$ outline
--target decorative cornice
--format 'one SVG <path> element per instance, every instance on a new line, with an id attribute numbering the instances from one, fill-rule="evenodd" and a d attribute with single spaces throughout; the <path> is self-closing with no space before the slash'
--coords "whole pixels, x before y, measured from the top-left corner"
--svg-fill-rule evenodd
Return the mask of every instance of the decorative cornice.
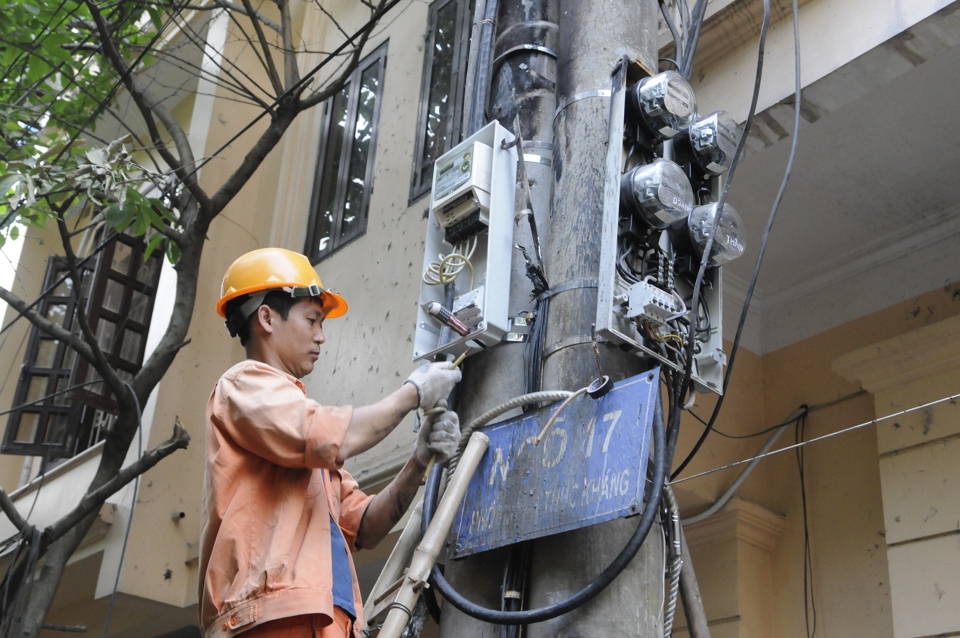
<path id="1" fill-rule="evenodd" d="M 684 531 L 689 546 L 693 548 L 732 540 L 743 541 L 768 552 L 772 552 L 785 532 L 786 526 L 784 517 L 776 514 L 760 506 L 735 496 L 721 511 L 706 520 L 684 527 Z"/>
<path id="2" fill-rule="evenodd" d="M 708 0 L 704 23 L 696 51 L 694 66 L 698 68 L 708 66 L 727 52 L 756 39 L 763 19 L 763 3 L 758 0 Z M 785 18 L 792 15 L 792 0 L 771 0 L 771 25 L 776 24 Z M 659 41 L 661 45 L 661 57 L 672 57 L 673 40 L 665 26 L 659 33 Z M 798 7 L 806 4 L 811 0 L 799 0 Z"/>
<path id="3" fill-rule="evenodd" d="M 952 369 L 960 368 L 960 315 L 958 315 L 885 341 L 851 352 L 832 361 L 832 368 L 841 376 L 852 381 L 859 381 L 863 388 L 874 393 L 896 387 Z"/>

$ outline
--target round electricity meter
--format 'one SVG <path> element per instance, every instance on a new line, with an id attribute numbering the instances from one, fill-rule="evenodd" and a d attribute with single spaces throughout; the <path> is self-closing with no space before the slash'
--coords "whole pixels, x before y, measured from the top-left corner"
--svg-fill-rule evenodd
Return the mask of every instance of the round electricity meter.
<path id="1" fill-rule="evenodd" d="M 630 87 L 628 97 L 631 108 L 638 114 L 645 127 L 662 139 L 670 139 L 689 126 L 696 119 L 696 101 L 691 85 L 676 71 L 668 71 L 657 75 L 647 78 Z"/>
<path id="2" fill-rule="evenodd" d="M 715 266 L 720 266 L 739 257 L 744 253 L 746 235 L 743 223 L 739 215 L 731 205 L 725 204 L 716 224 L 715 236 L 708 264 Z M 692 242 L 702 257 L 711 228 L 717 215 L 718 202 L 716 202 L 694 208 L 687 220 L 688 230 Z"/>
<path id="3" fill-rule="evenodd" d="M 682 169 L 675 163 L 664 159 L 656 159 L 652 163 L 638 166 L 621 177 L 621 205 L 656 229 L 664 229 L 673 224 L 686 218 L 692 212 L 694 201 L 694 194 L 688 179 Z"/>
<path id="4" fill-rule="evenodd" d="M 720 110 L 713 113 L 697 121 L 686 131 L 695 159 L 704 171 L 712 175 L 719 175 L 728 170 L 735 155 L 742 131 L 735 119 L 728 112 Z"/>

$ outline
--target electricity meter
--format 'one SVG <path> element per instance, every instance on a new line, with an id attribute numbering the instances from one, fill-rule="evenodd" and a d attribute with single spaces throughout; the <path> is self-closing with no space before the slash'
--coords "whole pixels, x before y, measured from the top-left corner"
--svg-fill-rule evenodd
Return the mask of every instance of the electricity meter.
<path id="1" fill-rule="evenodd" d="M 719 175 L 728 170 L 736 152 L 742 132 L 740 126 L 728 112 L 720 110 L 713 113 L 694 123 L 687 131 L 687 137 L 694 157 L 696 161 L 704 171 L 712 175 Z"/>
<path id="2" fill-rule="evenodd" d="M 673 162 L 662 159 L 656 159 L 651 164 L 637 166 L 621 177 L 621 206 L 646 221 L 652 228 L 663 229 L 686 218 L 693 209 L 694 197 L 692 188 L 687 177 L 681 168 Z"/>
<path id="3" fill-rule="evenodd" d="M 646 78 L 628 89 L 627 102 L 634 113 L 639 116 L 645 127 L 652 133 L 665 140 L 673 137 L 692 123 L 696 117 L 696 100 L 691 86 L 678 72 L 668 71 L 657 75 Z"/>
<path id="4" fill-rule="evenodd" d="M 489 224 L 493 152 L 492 148 L 479 140 L 466 144 L 461 144 L 435 161 L 431 208 L 450 242 L 470 236 Z"/>
<path id="5" fill-rule="evenodd" d="M 517 179 L 518 149 L 514 135 L 494 120 L 437 159 L 434 165 L 432 213 L 427 219 L 421 282 L 414 342 L 414 359 L 432 359 L 440 354 L 457 356 L 465 352 L 496 346 L 511 328 L 508 313 L 514 242 L 514 220 Z"/>
<path id="6" fill-rule="evenodd" d="M 742 220 L 734 208 L 730 204 L 725 204 L 716 224 L 715 236 L 708 264 L 712 266 L 720 266 L 733 260 L 742 255 L 745 249 L 745 231 Z M 707 205 L 695 208 L 687 219 L 688 229 L 691 240 L 701 256 L 708 240 L 708 236 L 717 214 L 718 203 L 714 202 Z"/>

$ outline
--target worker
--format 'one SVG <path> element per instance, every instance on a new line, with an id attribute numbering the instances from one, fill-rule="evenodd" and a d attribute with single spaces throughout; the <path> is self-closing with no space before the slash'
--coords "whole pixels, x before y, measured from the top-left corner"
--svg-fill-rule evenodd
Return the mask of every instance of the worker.
<path id="1" fill-rule="evenodd" d="M 307 397 L 301 379 L 313 371 L 324 341 L 324 320 L 342 316 L 348 310 L 345 299 L 325 287 L 306 256 L 280 248 L 265 248 L 242 255 L 226 271 L 217 308 L 231 335 L 239 337 L 248 357 L 225 372 L 215 386 L 206 410 L 206 465 L 203 489 L 200 552 L 200 626 L 206 638 L 361 638 L 362 604 L 351 552 L 373 547 L 392 529 L 412 502 L 431 457 L 443 462 L 453 455 L 459 442 L 459 419 L 443 402 L 462 375 L 450 362 L 433 363 L 416 369 L 399 389 L 372 405 L 329 407 Z M 394 480 L 375 496 L 366 496 L 343 466 L 345 460 L 379 444 L 411 410 L 440 405 L 422 420 L 411 455 Z"/>

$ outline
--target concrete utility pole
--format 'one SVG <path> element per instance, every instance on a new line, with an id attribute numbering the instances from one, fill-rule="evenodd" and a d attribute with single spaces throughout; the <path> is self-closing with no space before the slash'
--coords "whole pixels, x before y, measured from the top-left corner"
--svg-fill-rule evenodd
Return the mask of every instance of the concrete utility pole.
<path id="1" fill-rule="evenodd" d="M 551 287 L 572 286 L 551 298 L 544 360 L 543 389 L 578 389 L 597 377 L 591 329 L 596 310 L 598 265 L 612 75 L 624 56 L 638 62 L 649 73 L 657 72 L 656 0 L 500 0 L 497 16 L 497 37 L 491 70 L 491 117 L 514 131 L 514 117 L 519 114 L 526 153 L 552 158 L 552 167 L 545 162 L 525 162 L 543 247 L 546 274 Z M 528 626 L 528 636 L 631 636 L 649 638 L 660 635 L 659 619 L 663 585 L 662 540 L 656 526 L 629 567 L 603 592 L 581 608 L 550 621 Z M 567 598 L 581 589 L 615 558 L 637 526 L 637 518 L 630 518 L 533 541 L 525 609 L 541 607 Z M 461 413 L 464 422 L 519 393 L 523 377 L 523 346 L 505 343 L 492 351 L 471 357 L 466 369 Z M 506 548 L 463 560 L 447 562 L 446 572 L 449 582 L 471 601 L 499 610 L 504 569 L 511 552 Z M 445 604 L 440 636 L 499 636 L 499 627 L 476 621 Z M 644 364 L 632 354 L 600 346 L 604 371 L 616 380 L 642 372 Z M 514 257 L 511 292 L 511 313 L 532 307 L 522 259 Z M 517 227 L 517 242 L 532 247 L 525 222 Z"/>

